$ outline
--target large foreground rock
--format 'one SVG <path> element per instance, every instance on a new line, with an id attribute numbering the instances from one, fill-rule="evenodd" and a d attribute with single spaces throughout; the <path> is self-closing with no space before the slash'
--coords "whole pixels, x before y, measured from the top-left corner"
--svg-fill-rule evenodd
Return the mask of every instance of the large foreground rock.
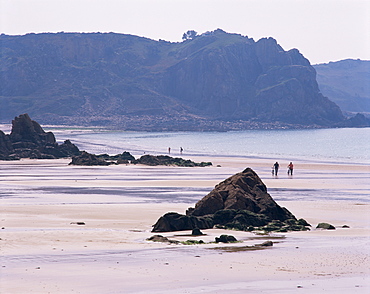
<path id="1" fill-rule="evenodd" d="M 153 227 L 153 232 L 162 232 L 198 229 L 208 229 L 215 226 L 219 228 L 243 230 L 248 231 L 258 230 L 271 231 L 277 231 L 281 232 L 307 230 L 309 225 L 305 220 L 301 219 L 297 220 L 295 216 L 285 208 L 279 206 L 267 192 L 266 187 L 256 173 L 252 169 L 248 168 L 242 172 L 234 175 L 219 184 L 207 195 L 197 203 L 194 208 L 189 208 L 185 215 L 174 213 L 168 213 L 161 217 Z"/>
<path id="2" fill-rule="evenodd" d="M 47 159 L 69 157 L 80 153 L 78 147 L 73 144 L 68 140 L 59 145 L 56 141 L 54 134 L 51 132 L 45 132 L 41 126 L 35 121 L 31 120 L 28 114 L 21 114 L 12 121 L 12 128 L 11 133 L 7 135 L 0 131 L 0 160 L 8 160 L 24 158 Z"/>
<path id="3" fill-rule="evenodd" d="M 294 215 L 290 213 L 287 209 L 280 207 L 267 192 L 267 188 L 256 173 L 251 168 L 246 168 L 243 172 L 235 174 L 217 185 L 213 190 L 196 204 L 194 209 L 189 209 L 187 212 L 188 215 L 199 216 L 213 214 L 222 209 L 247 210 L 254 213 L 266 215 L 272 219 L 277 220 L 295 219 Z"/>

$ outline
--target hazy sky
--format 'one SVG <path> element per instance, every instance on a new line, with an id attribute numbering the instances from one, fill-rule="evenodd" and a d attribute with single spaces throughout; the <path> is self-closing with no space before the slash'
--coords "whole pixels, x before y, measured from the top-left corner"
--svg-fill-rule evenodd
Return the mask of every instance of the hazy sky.
<path id="1" fill-rule="evenodd" d="M 252 37 L 256 41 L 263 37 L 274 37 L 285 50 L 296 48 L 314 64 L 350 58 L 370 60 L 370 0 L 365 0 L 0 0 L 0 32 L 13 35 L 47 32 L 111 32 L 124 33 L 142 36 L 157 40 L 162 39 L 170 41 L 181 41 L 182 34 L 188 30 L 194 30 L 201 33 L 219 28 L 231 33 L 238 33 Z"/>

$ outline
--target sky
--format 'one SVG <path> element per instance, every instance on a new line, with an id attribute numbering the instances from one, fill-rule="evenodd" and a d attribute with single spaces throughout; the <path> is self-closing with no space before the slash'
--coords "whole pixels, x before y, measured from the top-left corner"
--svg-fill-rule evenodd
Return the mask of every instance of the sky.
<path id="1" fill-rule="evenodd" d="M 0 33 L 12 35 L 21 35 L 29 33 L 58 32 L 112 32 L 136 35 L 156 40 L 160 39 L 175 42 L 180 42 L 185 31 L 194 30 L 199 34 L 220 28 L 229 33 L 238 33 L 252 38 L 256 41 L 263 37 L 274 37 L 284 50 L 296 48 L 313 64 L 330 62 L 349 58 L 356 59 L 370 60 L 370 0 L 365 0 L 0 0 Z"/>

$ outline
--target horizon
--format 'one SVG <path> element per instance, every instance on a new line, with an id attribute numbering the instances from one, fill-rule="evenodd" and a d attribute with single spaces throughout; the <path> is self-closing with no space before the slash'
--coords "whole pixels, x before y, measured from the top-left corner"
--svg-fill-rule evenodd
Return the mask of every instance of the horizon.
<path id="1" fill-rule="evenodd" d="M 250 0 L 246 1 L 236 0 L 179 0 L 175 1 L 165 0 L 59 0 L 0 0 L 0 33 L 8 35 L 17 35 L 66 32 L 85 33 L 106 33 L 129 34 L 155 40 L 164 40 L 170 42 L 181 42 L 183 33 L 189 30 L 195 30 L 200 34 L 220 28 L 229 33 L 240 34 L 256 40 L 266 37 L 272 37 L 287 51 L 296 47 L 312 64 L 328 63 L 348 59 L 370 60 L 370 16 L 370 2 L 361 0 L 313 0 L 309 1 L 291 0 Z"/>

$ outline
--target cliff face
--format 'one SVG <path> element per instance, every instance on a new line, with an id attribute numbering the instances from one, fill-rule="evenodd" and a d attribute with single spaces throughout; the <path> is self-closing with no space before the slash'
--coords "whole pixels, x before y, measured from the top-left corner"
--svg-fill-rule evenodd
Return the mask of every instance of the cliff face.
<path id="1" fill-rule="evenodd" d="M 2 80 L 0 120 L 5 121 L 20 113 L 27 112 L 41 122 L 103 124 L 127 128 L 133 125 L 142 126 L 164 123 L 174 126 L 181 124 L 183 129 L 190 129 L 190 124 L 199 125 L 206 121 L 241 121 L 330 126 L 343 120 L 342 113 L 336 105 L 320 94 L 316 81 L 315 71 L 304 57 L 295 49 L 285 52 L 273 38 L 257 40 L 217 30 L 180 43 L 156 41 L 129 35 L 111 34 L 31 34 L 23 36 L 0 36 L 2 51 L 0 66 Z"/>
<path id="2" fill-rule="evenodd" d="M 332 102 L 320 94 L 315 77 L 316 73 L 307 60 L 295 49 L 285 52 L 273 38 L 262 39 L 257 42 L 241 36 L 227 34 L 222 31 L 216 31 L 210 36 L 202 36 L 188 43 L 202 43 L 206 44 L 191 54 L 187 54 L 185 58 L 167 70 L 164 76 L 163 92 L 170 96 L 175 97 L 193 108 L 195 113 L 203 115 L 225 119 L 240 119 L 255 120 L 267 122 L 278 121 L 295 124 L 308 124 L 329 125 L 333 122 L 343 119 L 340 109 Z M 213 41 L 206 43 L 208 39 Z"/>
<path id="3" fill-rule="evenodd" d="M 319 87 L 323 94 L 339 105 L 342 111 L 355 112 L 370 112 L 370 60 L 358 60 L 348 59 L 335 62 L 331 62 L 326 64 L 318 64 L 313 66 L 317 72 L 317 79 Z"/>

